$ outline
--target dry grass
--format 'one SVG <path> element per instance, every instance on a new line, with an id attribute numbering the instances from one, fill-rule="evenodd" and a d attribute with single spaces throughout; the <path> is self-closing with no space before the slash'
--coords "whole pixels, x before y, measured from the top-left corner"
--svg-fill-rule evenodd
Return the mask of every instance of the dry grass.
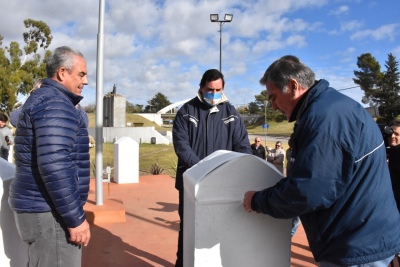
<path id="1" fill-rule="evenodd" d="M 150 170 L 153 164 L 159 163 L 158 164 L 164 171 L 161 173 L 175 177 L 177 158 L 172 144 L 170 145 L 140 144 L 139 147 L 139 175 L 147 175 L 151 174 Z M 270 127 L 268 130 L 267 135 L 278 135 L 289 136 L 293 128 L 293 123 L 283 122 L 281 123 L 269 122 Z M 110 143 L 105 143 L 103 146 L 103 167 L 109 166 L 113 167 L 114 157 L 114 144 Z M 127 114 L 126 122 L 139 122 L 144 124 L 144 126 L 154 126 L 156 130 L 171 130 L 171 128 L 164 128 L 136 114 Z M 260 135 L 264 145 L 264 137 L 266 132 L 262 129 L 261 125 L 253 125 L 248 128 L 248 133 Z M 93 147 L 90 151 L 91 157 L 91 163 L 92 167 L 90 176 L 95 177 L 95 150 Z M 89 127 L 95 127 L 95 114 L 88 114 L 89 118 Z M 275 142 L 268 142 L 265 145 L 273 147 L 275 146 Z M 287 149 L 287 144 L 283 144 L 284 148 Z M 254 142 L 250 139 L 250 143 Z M 113 172 L 111 176 L 113 178 Z"/>

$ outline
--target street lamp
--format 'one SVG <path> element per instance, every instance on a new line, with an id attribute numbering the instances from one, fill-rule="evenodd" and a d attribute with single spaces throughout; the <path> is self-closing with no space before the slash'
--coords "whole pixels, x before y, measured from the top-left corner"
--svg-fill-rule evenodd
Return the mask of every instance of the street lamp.
<path id="1" fill-rule="evenodd" d="M 218 14 L 210 14 L 210 18 L 211 22 L 215 22 L 219 23 L 220 27 L 220 31 L 219 29 L 220 35 L 220 67 L 219 69 L 221 73 L 222 71 L 222 51 L 221 53 L 222 47 L 222 25 L 226 22 L 231 22 L 233 18 L 233 15 L 231 14 L 225 14 L 224 19 L 225 20 L 219 20 L 219 18 Z"/>
<path id="2" fill-rule="evenodd" d="M 268 128 L 267 127 L 267 113 L 268 101 L 266 100 L 264 101 L 265 113 L 265 126 L 266 128 L 264 129 L 265 133 L 265 148 L 266 146 L 266 140 Z"/>

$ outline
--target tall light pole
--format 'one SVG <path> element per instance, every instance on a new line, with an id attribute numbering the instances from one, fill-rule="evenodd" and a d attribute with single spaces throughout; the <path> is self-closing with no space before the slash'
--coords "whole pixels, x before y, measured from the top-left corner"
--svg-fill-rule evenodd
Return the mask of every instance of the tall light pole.
<path id="1" fill-rule="evenodd" d="M 264 101 L 265 111 L 265 127 L 267 128 L 264 128 L 265 134 L 265 149 L 266 147 L 266 138 L 268 129 L 267 122 L 267 111 L 268 101 L 266 100 Z"/>
<path id="2" fill-rule="evenodd" d="M 220 31 L 219 29 L 220 35 L 220 67 L 219 69 L 221 73 L 222 71 L 222 25 L 226 22 L 231 22 L 233 18 L 233 15 L 231 14 L 225 14 L 224 19 L 225 20 L 219 20 L 219 18 L 218 14 L 210 14 L 210 18 L 211 22 L 215 22 L 219 23 L 220 27 Z"/>

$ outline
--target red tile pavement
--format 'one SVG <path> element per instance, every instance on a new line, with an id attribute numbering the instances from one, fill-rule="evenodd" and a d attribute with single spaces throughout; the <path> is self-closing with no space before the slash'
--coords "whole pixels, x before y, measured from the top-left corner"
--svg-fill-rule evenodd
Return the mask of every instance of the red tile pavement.
<path id="1" fill-rule="evenodd" d="M 83 267 L 116 267 L 133 266 L 138 267 L 161 266 L 174 267 L 179 221 L 178 210 L 178 194 L 174 187 L 175 180 L 169 176 L 163 175 L 154 176 L 140 176 L 138 184 L 127 184 L 103 183 L 104 208 L 115 203 L 117 207 L 122 203 L 125 210 L 126 222 L 119 222 L 113 223 L 103 222 L 92 224 L 91 229 L 92 237 L 89 245 L 83 249 Z M 311 254 L 302 226 L 301 225 L 292 240 L 292 252 L 291 267 L 306 267 L 317 266 Z M 95 206 L 95 181 L 92 180 L 88 204 L 84 207 L 88 213 L 93 212 L 96 219 L 96 209 L 102 206 Z M 110 212 L 110 220 L 114 219 L 116 215 Z"/>

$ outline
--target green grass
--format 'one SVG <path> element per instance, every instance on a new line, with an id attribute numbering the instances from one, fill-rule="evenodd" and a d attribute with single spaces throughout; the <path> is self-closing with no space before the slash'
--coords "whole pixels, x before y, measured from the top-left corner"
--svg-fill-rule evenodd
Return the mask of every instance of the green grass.
<path id="1" fill-rule="evenodd" d="M 264 135 L 266 131 L 267 135 L 277 136 L 285 136 L 289 137 L 293 130 L 294 122 L 290 123 L 286 121 L 278 123 L 276 122 L 268 122 L 269 126 L 268 130 L 263 129 L 261 124 L 255 124 L 247 127 L 247 128 L 249 134 L 253 134 Z"/>
<path id="2" fill-rule="evenodd" d="M 172 144 L 168 145 L 144 144 L 139 144 L 139 175 L 151 175 L 150 168 L 151 170 L 152 165 L 158 163 L 159 166 L 165 170 L 161 173 L 175 177 L 177 158 Z M 293 123 L 289 123 L 285 121 L 280 123 L 272 122 L 268 122 L 269 126 L 270 126 L 267 132 L 267 135 L 274 136 L 290 136 L 293 129 Z M 103 166 L 104 170 L 108 166 L 114 167 L 114 144 L 110 143 L 103 143 Z M 138 115 L 134 114 L 127 114 L 126 122 L 134 122 L 143 123 L 145 127 L 154 126 L 156 130 L 171 130 L 171 128 L 165 128 Z M 247 128 L 249 134 L 261 135 L 263 141 L 266 132 L 262 129 L 261 124 L 257 125 L 253 125 Z M 95 148 L 90 149 L 91 163 L 91 177 L 95 178 Z M 89 127 L 95 127 L 95 114 L 88 114 L 89 118 Z M 275 146 L 275 142 L 267 142 L 266 145 L 273 147 Z M 287 144 L 283 144 L 284 148 L 287 149 Z M 254 142 L 250 139 L 250 143 Z M 111 177 L 113 177 L 113 173 L 112 171 Z"/>
<path id="3" fill-rule="evenodd" d="M 158 163 L 159 166 L 165 170 L 161 173 L 175 177 L 176 167 L 177 161 L 177 157 L 174 150 L 173 145 L 139 144 L 139 175 L 151 175 L 150 169 L 152 165 Z M 103 170 L 108 166 L 114 167 L 114 144 L 110 143 L 103 143 Z M 95 148 L 90 148 L 91 166 L 91 177 L 95 177 Z M 112 171 L 111 177 L 113 177 L 113 173 Z"/>

